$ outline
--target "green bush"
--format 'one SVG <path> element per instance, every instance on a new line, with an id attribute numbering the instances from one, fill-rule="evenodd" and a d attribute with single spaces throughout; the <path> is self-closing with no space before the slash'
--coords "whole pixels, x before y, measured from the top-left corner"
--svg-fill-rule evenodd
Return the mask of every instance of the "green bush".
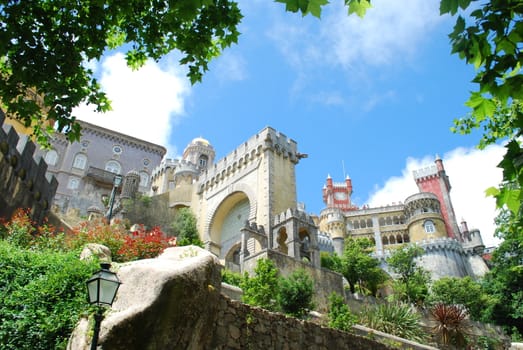
<path id="1" fill-rule="evenodd" d="M 44 350 L 55 349 L 65 349 L 68 338 L 81 314 L 88 309 L 85 282 L 98 267 L 94 262 L 87 263 L 79 260 L 76 254 L 58 252 L 29 250 L 21 248 L 9 242 L 0 240 L 0 343 L 3 349 L 40 349 Z"/>
<path id="2" fill-rule="evenodd" d="M 312 299 L 314 292 L 314 282 L 304 269 L 299 269 L 294 271 L 286 278 L 281 278 L 279 283 L 278 304 L 282 311 L 287 314 L 297 317 L 302 317 L 307 314 L 308 310 L 312 310 L 314 306 Z"/>
<path id="3" fill-rule="evenodd" d="M 239 273 L 232 272 L 232 271 L 225 268 L 221 270 L 222 282 L 235 286 L 240 287 L 243 278 L 241 274 Z"/>
<path id="4" fill-rule="evenodd" d="M 279 292 L 278 271 L 273 261 L 266 259 L 261 259 L 257 261 L 257 265 L 254 271 L 255 276 L 251 277 L 245 276 L 242 280 L 240 286 L 243 291 L 243 295 L 242 300 L 247 304 L 255 306 L 258 306 L 271 311 L 278 311 L 277 296 Z"/>
<path id="5" fill-rule="evenodd" d="M 419 314 L 412 310 L 409 305 L 401 303 L 387 303 L 372 307 L 366 307 L 360 314 L 359 322 L 367 327 L 403 338 L 419 342 L 424 342 L 427 336 L 420 324 L 420 318 Z"/>
<path id="6" fill-rule="evenodd" d="M 353 325 L 356 323 L 357 319 L 356 315 L 352 314 L 344 300 L 343 297 L 333 292 L 329 297 L 328 326 L 332 328 L 338 329 L 344 331 L 350 331 Z"/>

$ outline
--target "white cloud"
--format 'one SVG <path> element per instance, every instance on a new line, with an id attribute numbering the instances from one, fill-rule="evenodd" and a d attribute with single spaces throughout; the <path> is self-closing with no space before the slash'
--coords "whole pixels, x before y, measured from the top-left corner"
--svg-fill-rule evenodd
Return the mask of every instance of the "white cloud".
<path id="1" fill-rule="evenodd" d="M 74 110 L 74 115 L 82 120 L 138 138 L 161 145 L 168 145 L 169 153 L 175 152 L 174 148 L 169 142 L 171 128 L 184 114 L 184 99 L 190 92 L 190 84 L 178 64 L 164 64 L 170 68 L 163 68 L 160 64 L 150 60 L 139 70 L 133 71 L 128 67 L 122 53 L 117 53 L 104 58 L 101 64 L 100 83 L 112 103 L 112 111 L 105 113 L 95 113 L 91 107 L 84 105 Z M 168 62 L 172 62 L 170 55 L 164 59 Z"/>
<path id="2" fill-rule="evenodd" d="M 447 153 L 442 157 L 446 171 L 452 187 L 451 196 L 457 220 L 466 219 L 469 229 L 476 228 L 480 229 L 485 245 L 490 246 L 500 243 L 493 235 L 495 227 L 494 220 L 496 215 L 495 200 L 491 197 L 485 197 L 485 190 L 489 187 L 498 185 L 502 178 L 502 172 L 497 166 L 501 159 L 505 149 L 498 145 L 492 145 L 483 150 L 460 148 L 455 149 Z M 414 171 L 434 163 L 434 156 L 428 156 L 421 159 L 408 158 L 401 176 L 389 178 L 382 187 L 376 187 L 374 193 L 370 194 L 367 203 L 372 207 L 381 206 L 402 201 L 410 195 L 418 192 L 412 173 Z"/>
<path id="3" fill-rule="evenodd" d="M 346 67 L 364 64 L 376 65 L 390 64 L 403 61 L 414 54 L 418 46 L 428 37 L 428 33 L 442 20 L 439 14 L 439 1 L 431 0 L 406 0 L 399 3 L 386 0 L 377 0 L 372 2 L 373 6 L 362 19 L 354 15 L 348 17 L 346 8 L 339 8 L 329 12 L 321 29 L 322 41 L 326 48 L 332 48 L 327 51 L 327 56 L 331 62 Z"/>
<path id="4" fill-rule="evenodd" d="M 404 64 L 412 57 L 428 35 L 443 19 L 439 14 L 439 0 L 405 0 L 400 3 L 387 0 L 377 0 L 372 2 L 373 6 L 367 13 L 364 18 L 347 14 L 347 9 L 342 2 L 332 3 L 326 6 L 321 20 L 314 22 L 301 20 L 289 22 L 289 14 L 285 17 L 279 17 L 268 34 L 270 38 L 276 42 L 280 50 L 295 69 L 319 64 L 340 66 L 350 71 L 355 67 L 390 65 L 400 62 Z"/>
<path id="5" fill-rule="evenodd" d="M 217 60 L 216 67 L 213 69 L 216 73 L 221 81 L 240 81 L 245 79 L 248 77 L 247 68 L 247 63 L 245 59 L 241 55 L 232 53 L 226 49 L 220 56 Z"/>

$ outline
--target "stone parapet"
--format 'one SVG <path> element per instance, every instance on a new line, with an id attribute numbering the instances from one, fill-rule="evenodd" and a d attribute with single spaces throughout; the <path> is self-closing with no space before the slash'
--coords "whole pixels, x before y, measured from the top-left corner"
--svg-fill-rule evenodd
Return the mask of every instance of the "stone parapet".
<path id="1" fill-rule="evenodd" d="M 14 129 L 9 125 L 4 124 L 5 118 L 4 112 L 0 110 L 0 217 L 4 217 L 9 218 L 17 208 L 25 208 L 30 209 L 32 219 L 38 223 L 41 223 L 49 211 L 51 203 L 55 194 L 58 184 L 57 180 L 54 176 L 46 175 L 47 165 L 42 157 L 35 158 L 36 145 L 26 136 L 20 137 Z"/>

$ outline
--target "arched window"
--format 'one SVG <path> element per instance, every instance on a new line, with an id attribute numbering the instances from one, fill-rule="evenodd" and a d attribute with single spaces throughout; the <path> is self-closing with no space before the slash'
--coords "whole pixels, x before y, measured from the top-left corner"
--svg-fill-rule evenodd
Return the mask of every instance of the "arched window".
<path id="1" fill-rule="evenodd" d="M 432 220 L 426 220 L 424 223 L 424 228 L 426 233 L 434 233 L 436 231 L 434 223 Z"/>
<path id="2" fill-rule="evenodd" d="M 403 240 L 405 244 L 406 243 L 410 242 L 410 239 L 408 234 L 406 232 L 403 236 Z"/>
<path id="3" fill-rule="evenodd" d="M 73 167 L 79 169 L 85 169 L 85 168 L 87 164 L 87 157 L 86 155 L 82 153 L 78 153 L 75 157 L 73 163 Z"/>
<path id="4" fill-rule="evenodd" d="M 78 189 L 79 185 L 79 179 L 75 177 L 71 177 L 68 182 L 68 186 L 66 186 L 70 189 L 74 189 L 72 190 Z"/>
<path id="5" fill-rule="evenodd" d="M 58 158 L 58 153 L 54 150 L 49 150 L 46 154 L 44 159 L 45 161 L 48 165 L 53 166 L 57 164 Z"/>
<path id="6" fill-rule="evenodd" d="M 205 168 L 207 165 L 208 159 L 207 155 L 201 155 L 199 159 L 199 164 L 198 164 L 201 168 Z"/>
<path id="7" fill-rule="evenodd" d="M 388 245 L 389 243 L 389 241 L 387 237 L 385 235 L 384 237 L 383 235 L 382 240 L 383 245 Z"/>
<path id="8" fill-rule="evenodd" d="M 120 174 L 121 172 L 121 168 L 120 164 L 117 161 L 111 160 L 106 163 L 105 170 L 116 174 Z"/>
<path id="9" fill-rule="evenodd" d="M 145 172 L 141 171 L 139 175 L 140 175 L 140 182 L 139 186 L 143 187 L 147 187 L 149 184 L 149 175 Z"/>

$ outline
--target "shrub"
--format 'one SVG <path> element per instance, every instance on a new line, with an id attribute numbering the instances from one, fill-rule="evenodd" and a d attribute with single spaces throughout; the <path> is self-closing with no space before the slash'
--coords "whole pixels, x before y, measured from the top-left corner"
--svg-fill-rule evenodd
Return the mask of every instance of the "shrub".
<path id="1" fill-rule="evenodd" d="M 33 350 L 64 349 L 69 336 L 82 313 L 87 310 L 85 282 L 93 272 L 98 269 L 96 263 L 80 261 L 75 253 L 68 253 L 30 250 L 19 247 L 7 241 L 0 241 L 0 320 L 0 342 L 2 349 L 29 349 Z"/>
<path id="2" fill-rule="evenodd" d="M 4 239 L 16 246 L 24 248 L 28 248 L 30 245 L 33 237 L 32 235 L 35 231 L 34 224 L 30 218 L 29 209 L 24 209 L 20 208 L 15 211 L 10 221 L 3 223 L 3 233 Z"/>
<path id="3" fill-rule="evenodd" d="M 277 296 L 279 291 L 278 286 L 278 270 L 272 261 L 267 259 L 261 259 L 257 261 L 257 265 L 254 271 L 254 277 L 249 277 L 246 275 L 242 280 L 240 286 L 243 291 L 243 295 L 242 300 L 249 305 L 258 306 L 273 311 L 277 311 Z"/>
<path id="4" fill-rule="evenodd" d="M 343 297 L 333 292 L 329 297 L 328 326 L 332 328 L 338 329 L 344 331 L 350 331 L 353 325 L 356 323 L 357 319 L 356 315 L 352 314 L 349 309 L 348 305 L 344 301 Z"/>
<path id="5" fill-rule="evenodd" d="M 314 282 L 304 269 L 299 269 L 294 271 L 286 278 L 281 278 L 279 282 L 278 305 L 284 313 L 297 317 L 302 317 L 307 314 L 308 311 L 314 307 L 312 300 L 314 289 Z"/>
<path id="6" fill-rule="evenodd" d="M 83 248 L 87 243 L 96 243 L 101 244 L 109 248 L 113 261 L 125 261 L 118 253 L 121 248 L 124 244 L 125 238 L 128 234 L 123 226 L 117 223 L 109 225 L 105 221 L 101 220 L 102 221 L 86 222 L 82 223 L 78 226 L 73 228 L 73 233 L 68 238 L 68 243 L 70 248 L 78 250 Z"/>
<path id="7" fill-rule="evenodd" d="M 372 307 L 367 307 L 361 312 L 359 322 L 364 325 L 370 328 L 400 337 L 414 341 L 421 342 L 425 341 L 426 335 L 420 324 L 420 317 L 409 305 L 401 303 L 387 303 Z"/>
<path id="8" fill-rule="evenodd" d="M 142 225 L 137 231 L 133 232 L 129 235 L 125 236 L 123 244 L 117 252 L 117 256 L 124 261 L 130 261 L 157 257 L 160 254 L 168 247 L 172 244 L 170 239 L 161 231 L 159 227 L 154 227 L 151 231 L 146 231 L 144 227 Z"/>
<path id="9" fill-rule="evenodd" d="M 443 303 L 438 303 L 430 309 L 430 314 L 433 324 L 431 331 L 435 336 L 438 342 L 445 346 L 452 344 L 463 348 L 466 344 L 466 336 L 470 328 L 470 324 L 468 320 L 468 314 L 466 308 L 460 305 L 447 305 Z"/>
<path id="10" fill-rule="evenodd" d="M 235 286 L 240 287 L 243 278 L 241 274 L 239 273 L 232 272 L 232 271 L 225 268 L 221 270 L 222 282 Z"/>

